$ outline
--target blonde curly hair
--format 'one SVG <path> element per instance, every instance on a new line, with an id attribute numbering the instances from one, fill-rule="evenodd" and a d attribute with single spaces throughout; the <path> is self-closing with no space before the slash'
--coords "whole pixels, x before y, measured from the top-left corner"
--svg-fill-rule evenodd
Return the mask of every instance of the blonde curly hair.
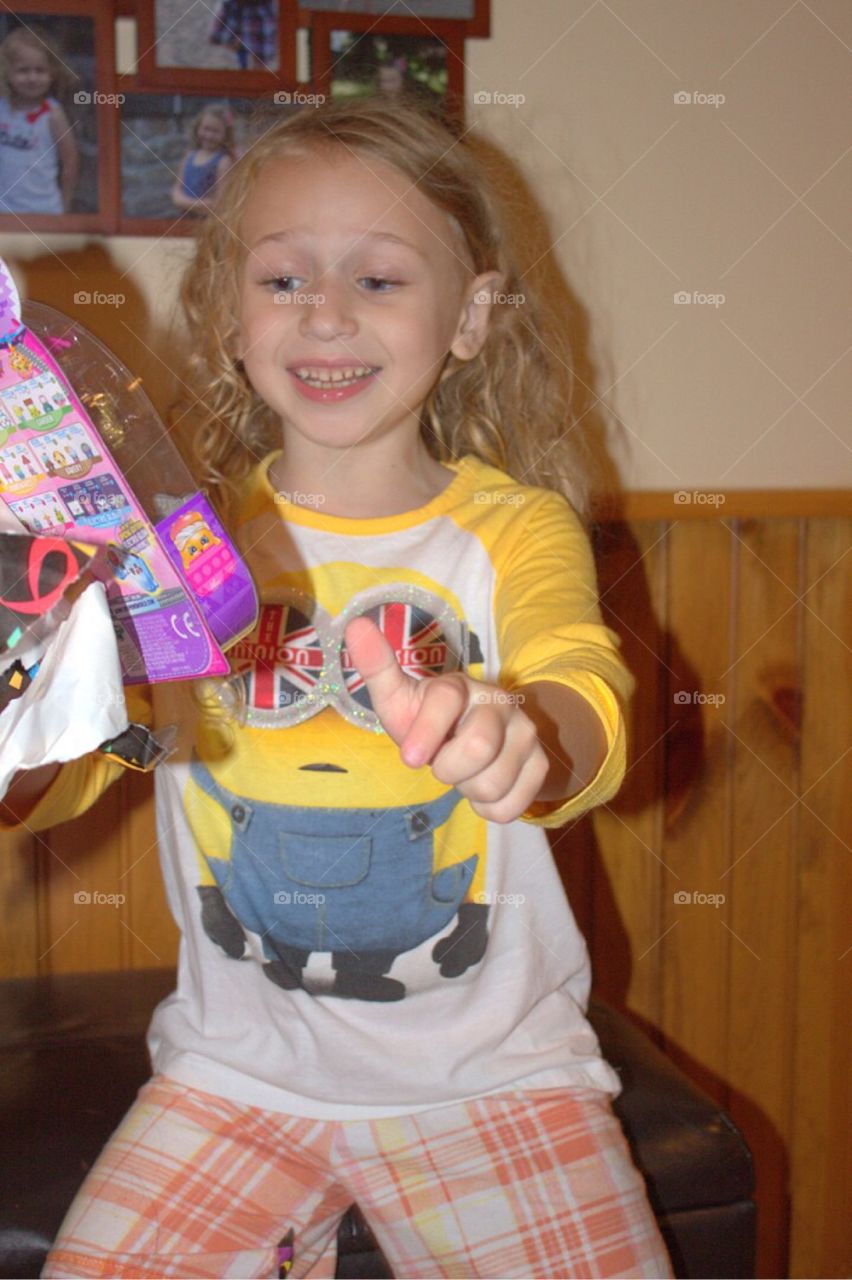
<path id="1" fill-rule="evenodd" d="M 255 393 L 234 353 L 238 336 L 239 282 L 246 251 L 239 234 L 243 213 L 261 168 L 283 154 L 302 154 L 317 147 L 339 147 L 377 159 L 404 175 L 457 225 L 467 247 L 472 277 L 497 270 L 504 282 L 492 309 L 487 341 L 477 357 L 463 362 L 450 353 L 421 411 L 421 434 L 428 451 L 440 463 L 471 453 L 523 483 L 559 490 L 585 516 L 593 461 L 571 408 L 571 355 L 565 356 L 565 336 L 519 271 L 509 243 L 505 219 L 475 140 L 454 132 L 460 127 L 437 111 L 399 95 L 377 95 L 348 102 L 337 100 L 300 111 L 268 128 L 223 178 L 213 211 L 199 230 L 196 252 L 183 278 L 181 302 L 193 344 L 189 375 L 197 399 L 189 411 L 198 426 L 193 443 L 204 481 L 221 500 L 261 457 L 281 444 L 281 422 Z"/>

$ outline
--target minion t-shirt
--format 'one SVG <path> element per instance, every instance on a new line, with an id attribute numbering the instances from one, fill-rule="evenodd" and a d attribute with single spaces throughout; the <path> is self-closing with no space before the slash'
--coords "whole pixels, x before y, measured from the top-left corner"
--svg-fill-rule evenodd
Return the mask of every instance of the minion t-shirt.
<path id="1" fill-rule="evenodd" d="M 619 704 L 631 687 L 613 635 L 601 622 L 589 545 L 575 513 L 562 496 L 517 482 L 470 455 L 448 465 L 455 477 L 428 505 L 400 515 L 367 519 L 328 516 L 304 495 L 276 495 L 267 480 L 272 454 L 245 481 L 232 527 L 263 599 L 257 627 L 229 653 L 244 696 L 242 718 L 200 713 L 187 686 L 159 686 L 157 722 L 179 722 L 179 747 L 156 775 L 158 838 L 169 903 L 182 933 L 177 990 L 157 1008 L 148 1034 L 154 1069 L 187 1084 L 254 1106 L 317 1118 L 359 1118 L 402 1114 L 502 1090 L 572 1086 L 619 1092 L 619 1078 L 604 1060 L 584 1014 L 590 983 L 587 949 L 570 910 L 542 827 L 561 825 L 614 794 L 624 771 L 624 733 Z M 524 683 L 545 679 L 570 686 L 592 702 L 605 728 L 609 750 L 597 778 L 562 806 L 539 805 L 511 824 L 487 823 L 457 790 L 401 762 L 397 745 L 382 731 L 342 639 L 348 620 L 364 613 L 375 619 L 406 673 L 421 679 L 455 669 L 522 695 Z"/>

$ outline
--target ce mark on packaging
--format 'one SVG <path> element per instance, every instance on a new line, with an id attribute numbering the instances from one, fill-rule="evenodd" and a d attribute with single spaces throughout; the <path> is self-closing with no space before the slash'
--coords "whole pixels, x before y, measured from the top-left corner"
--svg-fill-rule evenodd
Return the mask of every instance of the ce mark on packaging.
<path id="1" fill-rule="evenodd" d="M 187 640 L 191 637 L 196 639 L 202 638 L 198 623 L 191 610 L 186 610 L 181 615 L 175 614 L 170 618 L 170 625 L 178 637 L 183 640 Z"/>

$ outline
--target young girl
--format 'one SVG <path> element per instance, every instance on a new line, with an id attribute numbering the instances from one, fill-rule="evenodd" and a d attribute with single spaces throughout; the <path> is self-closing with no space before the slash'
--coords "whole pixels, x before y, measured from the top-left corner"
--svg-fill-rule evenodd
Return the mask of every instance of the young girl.
<path id="1" fill-rule="evenodd" d="M 61 214 L 70 210 L 79 170 L 79 154 L 71 125 L 57 98 L 68 86 L 72 75 L 48 41 L 31 29 L 20 26 L 13 29 L 0 44 L 0 212 Z"/>
<path id="2" fill-rule="evenodd" d="M 200 214 L 209 212 L 214 196 L 214 188 L 233 164 L 236 157 L 232 113 L 226 104 L 211 104 L 202 110 L 193 123 L 191 131 L 193 146 L 187 153 L 181 163 L 180 176 L 172 187 L 172 201 L 178 208 Z"/>
<path id="3" fill-rule="evenodd" d="M 148 1037 L 155 1072 L 89 1174 L 67 1214 L 43 1276 L 275 1276 L 291 1240 L 294 1276 L 333 1277 L 337 1227 L 350 1202 L 360 1204 L 396 1277 L 670 1276 L 666 1252 L 610 1102 L 621 1087 L 584 1015 L 590 984 L 588 958 L 541 828 L 560 826 L 614 794 L 624 770 L 622 703 L 631 683 L 599 614 L 590 549 L 577 513 L 556 488 L 568 483 L 565 408 L 526 282 L 522 288 L 497 212 L 469 146 L 410 105 L 380 97 L 298 113 L 265 135 L 224 180 L 216 218 L 205 223 L 183 292 L 206 411 L 199 444 L 208 480 L 217 484 L 264 601 L 256 631 L 231 653 L 244 700 L 242 715 L 200 710 L 185 686 L 164 687 L 165 720 L 179 722 L 178 748 L 156 775 L 159 845 L 170 905 L 182 932 L 177 991 L 157 1008 Z M 38 829 L 87 807 L 121 767 L 91 758 L 65 767 L 26 819 Z M 20 782 L 11 803 L 21 814 L 56 770 Z M 152 717 L 133 690 L 130 717 Z M 504 301 L 526 293 L 525 312 Z"/>

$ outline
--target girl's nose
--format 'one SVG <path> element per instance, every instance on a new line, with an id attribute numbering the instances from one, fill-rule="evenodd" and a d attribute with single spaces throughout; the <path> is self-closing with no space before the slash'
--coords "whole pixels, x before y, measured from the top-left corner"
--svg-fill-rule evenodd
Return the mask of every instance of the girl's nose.
<path id="1" fill-rule="evenodd" d="M 326 339 L 337 337 L 353 337 L 357 332 L 357 323 L 345 285 L 327 284 L 322 280 L 317 283 L 316 288 L 304 302 L 299 304 L 301 313 L 299 323 L 300 331 L 303 335 Z"/>

